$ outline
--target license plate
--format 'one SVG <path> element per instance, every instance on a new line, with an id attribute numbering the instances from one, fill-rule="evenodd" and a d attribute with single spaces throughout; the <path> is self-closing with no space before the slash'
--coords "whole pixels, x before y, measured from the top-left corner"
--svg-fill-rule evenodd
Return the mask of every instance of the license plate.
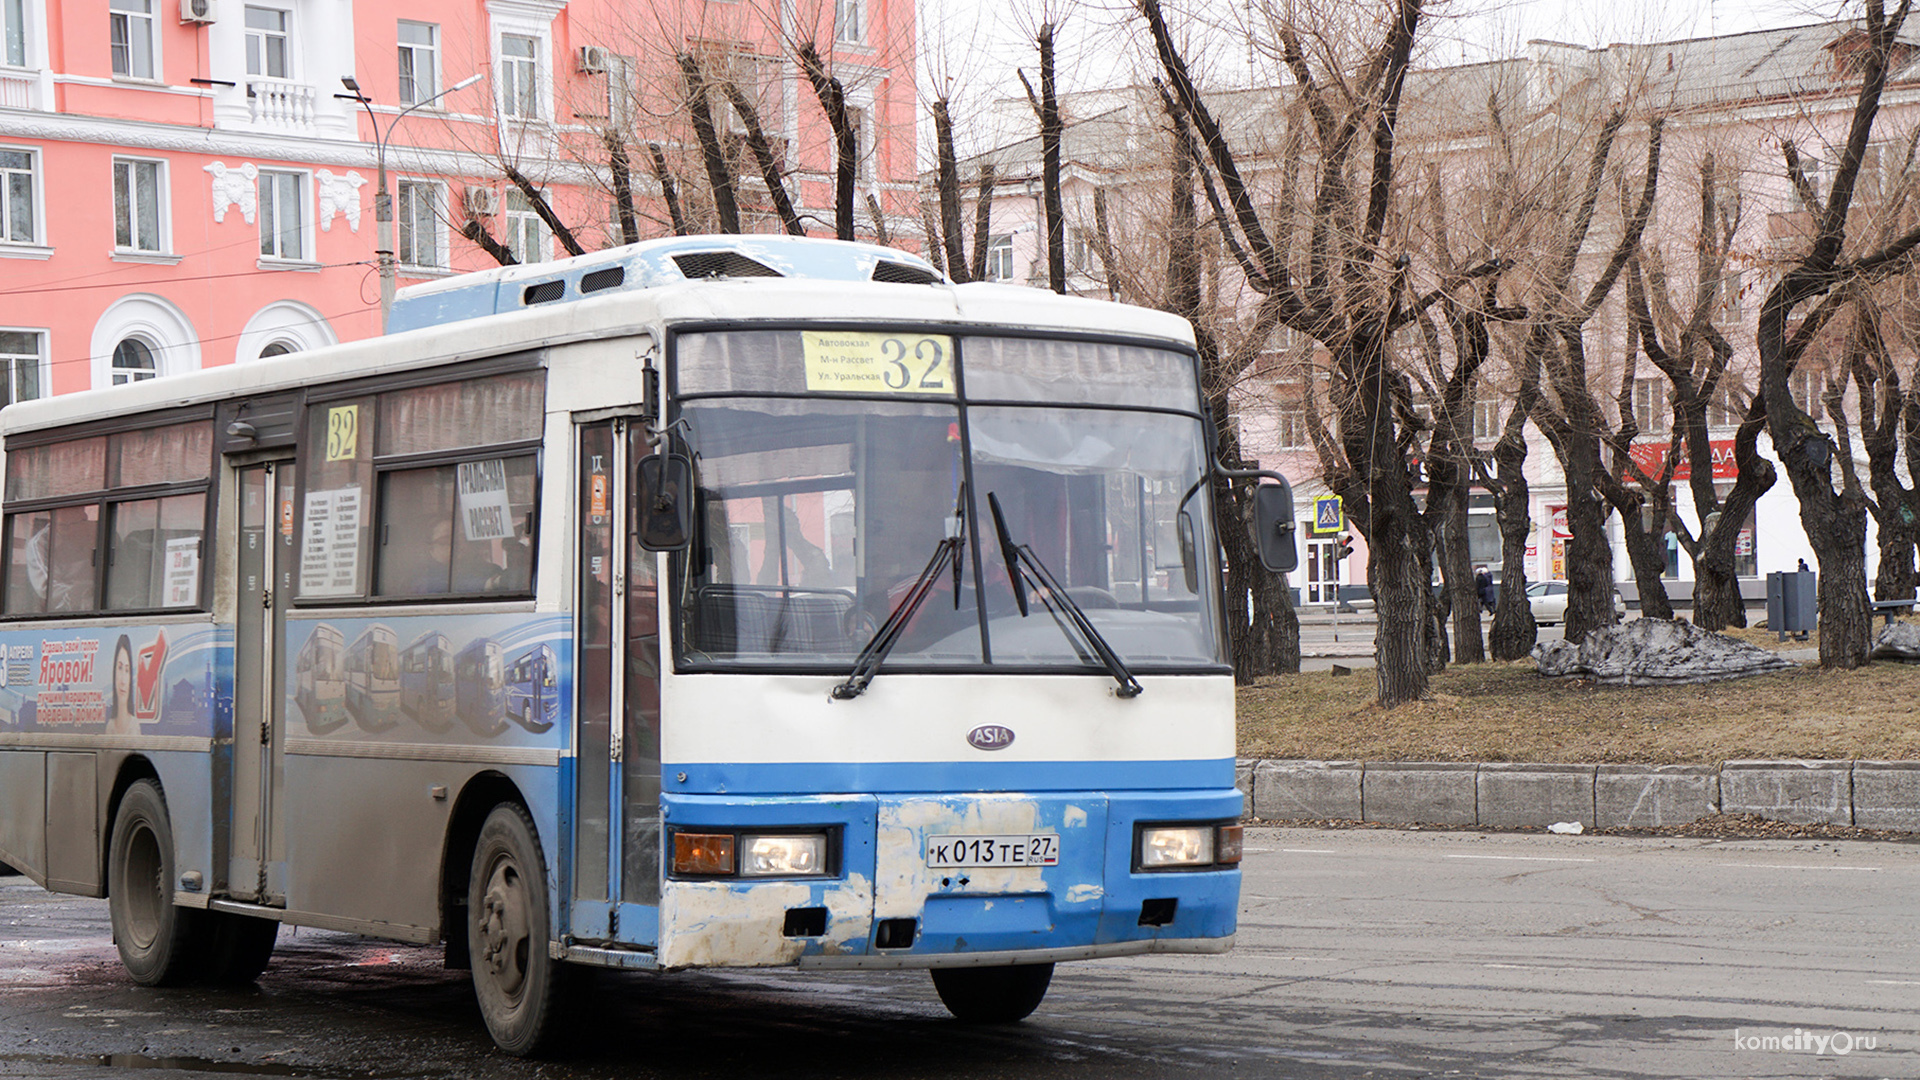
<path id="1" fill-rule="evenodd" d="M 944 835 L 927 837 L 926 866 L 938 869 L 957 868 L 1039 866 L 1053 866 L 1059 863 L 1059 837 L 1055 834 L 1027 834 L 1023 835 Z"/>

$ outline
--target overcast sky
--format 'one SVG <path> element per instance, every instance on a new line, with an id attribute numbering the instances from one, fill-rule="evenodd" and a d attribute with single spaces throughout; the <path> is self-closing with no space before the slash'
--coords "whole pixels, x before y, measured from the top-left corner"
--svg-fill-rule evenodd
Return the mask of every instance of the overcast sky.
<path id="1" fill-rule="evenodd" d="M 1020 109 L 981 110 L 982 100 L 1019 101 L 1023 93 L 1017 72 L 1038 75 L 1031 29 L 1044 17 L 1065 18 L 1060 32 L 1058 69 L 1063 92 L 1125 85 L 1146 75 L 1147 56 L 1138 46 L 1145 33 L 1131 16 L 1132 0 L 919 0 L 922 93 L 944 84 L 954 87 L 957 138 L 967 153 L 1031 134 L 1031 113 Z M 1424 31 L 1426 65 L 1469 62 L 1519 54 L 1529 39 L 1543 38 L 1587 47 L 1718 35 L 1822 21 L 1857 12 L 1860 4 L 1833 0 L 1449 0 L 1432 3 Z M 1242 26 L 1249 6 L 1267 0 L 1164 0 L 1173 9 L 1210 8 L 1214 13 L 1213 46 L 1190 61 L 1209 70 L 1214 81 L 1245 84 L 1251 70 L 1262 82 L 1272 79 L 1267 63 L 1248 58 Z M 923 161 L 933 136 L 930 122 L 923 131 Z M 1342 5 L 1355 0 L 1318 0 Z"/>

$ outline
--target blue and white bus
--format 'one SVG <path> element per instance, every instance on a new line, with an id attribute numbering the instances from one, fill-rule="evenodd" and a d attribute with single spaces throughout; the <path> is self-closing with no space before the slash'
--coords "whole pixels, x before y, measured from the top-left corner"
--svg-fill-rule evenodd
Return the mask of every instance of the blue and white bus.
<path id="1" fill-rule="evenodd" d="M 283 922 L 444 947 L 449 965 L 470 968 L 489 1032 L 509 1052 L 543 1048 L 570 968 L 929 969 L 942 1001 L 966 1021 L 1017 1021 L 1041 1003 L 1056 962 L 1151 953 L 1221 953 L 1233 942 L 1240 882 L 1233 687 L 1209 488 L 1216 477 L 1190 326 L 1159 312 L 991 284 L 952 285 L 914 255 L 865 245 L 774 237 L 683 237 L 403 289 L 388 337 L 11 407 L 0 413 L 5 479 L 0 656 L 24 705 L 0 736 L 0 857 L 50 889 L 108 898 L 124 966 L 142 984 L 247 982 L 264 970 Z M 140 520 L 154 564 L 123 580 L 113 546 Z M 452 670 L 409 683 L 409 659 L 436 664 Z"/>

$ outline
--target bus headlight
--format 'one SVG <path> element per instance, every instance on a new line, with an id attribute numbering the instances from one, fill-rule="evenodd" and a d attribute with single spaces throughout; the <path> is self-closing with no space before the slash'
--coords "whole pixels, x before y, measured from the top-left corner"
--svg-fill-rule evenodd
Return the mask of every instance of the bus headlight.
<path id="1" fill-rule="evenodd" d="M 1154 827 L 1143 829 L 1140 835 L 1139 864 L 1141 869 L 1147 870 L 1210 865 L 1214 862 L 1214 830 L 1212 826 L 1178 826 L 1174 827 Z"/>
<path id="2" fill-rule="evenodd" d="M 1141 871 L 1232 868 L 1241 862 L 1243 845 L 1243 826 L 1235 824 L 1190 824 L 1146 826 L 1139 828 L 1136 867 Z"/>
<path id="3" fill-rule="evenodd" d="M 802 876 L 822 874 L 825 864 L 827 837 L 822 834 L 783 834 L 779 835 L 744 835 L 740 838 L 742 855 L 740 869 L 741 876 Z"/>

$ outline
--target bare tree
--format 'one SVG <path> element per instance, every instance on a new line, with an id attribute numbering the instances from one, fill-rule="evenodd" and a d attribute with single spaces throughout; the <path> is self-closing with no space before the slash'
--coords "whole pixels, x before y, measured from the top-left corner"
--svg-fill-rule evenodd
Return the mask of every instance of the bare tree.
<path id="1" fill-rule="evenodd" d="M 1869 252 L 1849 255 L 1846 242 L 1855 189 L 1887 81 L 1890 59 L 1909 10 L 1909 0 L 1903 0 L 1889 13 L 1882 0 L 1866 0 L 1864 27 L 1857 54 L 1861 77 L 1847 138 L 1827 197 L 1822 202 L 1806 180 L 1796 145 L 1786 141 L 1782 148 L 1786 169 L 1816 219 L 1813 234 L 1802 256 L 1787 267 L 1762 304 L 1757 326 L 1761 390 L 1774 449 L 1787 473 L 1799 503 L 1802 523 L 1819 565 L 1818 603 L 1821 665 L 1828 668 L 1852 668 L 1865 663 L 1872 624 L 1863 571 L 1867 501 L 1849 468 L 1835 487 L 1834 444 L 1794 399 L 1788 378 L 1815 335 L 1833 315 L 1846 286 L 1906 271 L 1920 242 L 1920 228 L 1914 228 Z"/>

